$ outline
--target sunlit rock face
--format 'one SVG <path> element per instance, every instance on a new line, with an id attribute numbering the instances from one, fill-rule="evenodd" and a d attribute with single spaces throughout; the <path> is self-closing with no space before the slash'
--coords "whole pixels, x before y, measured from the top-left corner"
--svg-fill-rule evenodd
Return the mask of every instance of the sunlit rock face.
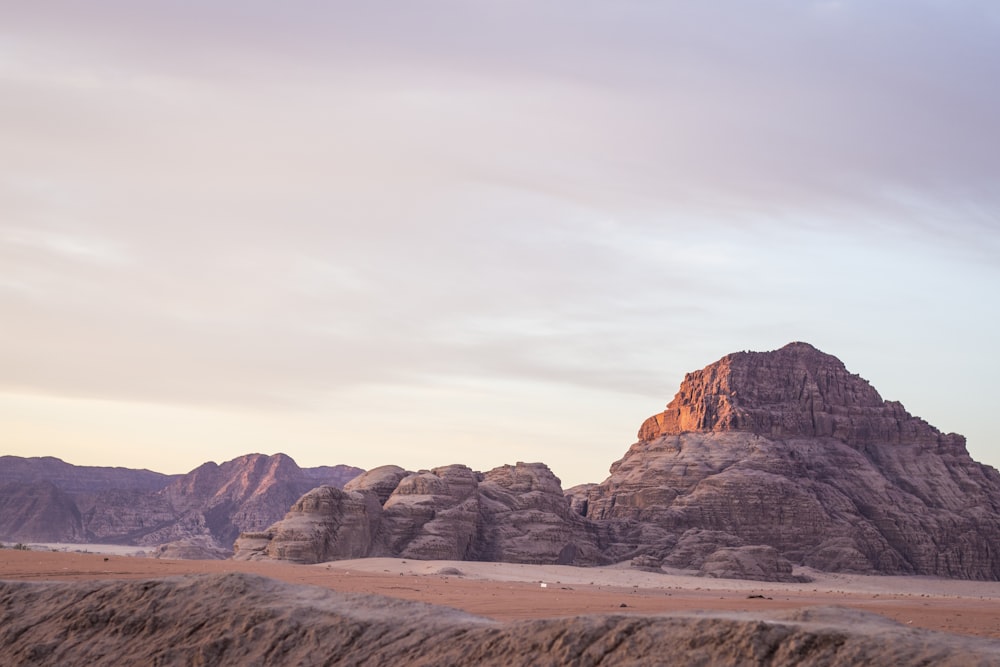
<path id="1" fill-rule="evenodd" d="M 841 361 L 805 343 L 796 342 L 772 352 L 744 352 L 731 354 L 699 371 L 687 374 L 677 394 L 663 412 L 647 419 L 640 428 L 639 440 L 649 441 L 665 435 L 677 435 L 688 432 L 744 432 L 772 438 L 815 438 L 832 437 L 855 447 L 870 444 L 921 443 L 938 444 L 944 437 L 948 444 L 964 447 L 964 438 L 953 434 L 946 437 L 922 420 L 908 414 L 900 403 L 884 401 L 875 389 L 860 376 L 849 373 Z"/>
<path id="2" fill-rule="evenodd" d="M 672 538 L 638 547 L 662 552 L 668 560 L 679 536 L 692 529 L 713 531 L 720 548 L 747 545 L 770 545 L 789 561 L 823 570 L 919 574 L 988 579 L 1000 579 L 1000 518 L 1000 474 L 970 459 L 962 435 L 945 434 L 907 412 L 899 403 L 884 401 L 864 379 L 848 372 L 839 360 L 804 343 L 794 343 L 772 352 L 731 354 L 700 371 L 689 373 L 665 411 L 646 420 L 639 430 L 639 439 L 611 469 L 610 477 L 586 493 L 586 516 L 593 521 L 654 524 L 666 530 Z M 678 565 L 701 568 L 697 558 Z"/>

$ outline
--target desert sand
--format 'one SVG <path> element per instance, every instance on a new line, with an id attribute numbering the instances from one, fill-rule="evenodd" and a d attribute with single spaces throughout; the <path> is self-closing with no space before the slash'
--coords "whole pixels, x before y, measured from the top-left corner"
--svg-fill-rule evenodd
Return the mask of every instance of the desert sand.
<path id="1" fill-rule="evenodd" d="M 865 576 L 801 571 L 815 579 L 809 583 L 788 584 L 702 578 L 686 575 L 645 572 L 624 566 L 586 568 L 473 562 L 425 561 L 378 558 L 309 565 L 263 562 L 168 560 L 109 554 L 15 550 L 0 548 L 0 579 L 14 581 L 78 581 L 146 579 L 180 575 L 239 572 L 260 575 L 290 583 L 317 586 L 344 593 L 370 593 L 449 607 L 487 618 L 504 621 L 598 614 L 671 614 L 698 611 L 772 614 L 835 605 L 880 615 L 908 626 L 971 636 L 1000 639 L 1000 582 L 959 581 L 924 577 Z"/>

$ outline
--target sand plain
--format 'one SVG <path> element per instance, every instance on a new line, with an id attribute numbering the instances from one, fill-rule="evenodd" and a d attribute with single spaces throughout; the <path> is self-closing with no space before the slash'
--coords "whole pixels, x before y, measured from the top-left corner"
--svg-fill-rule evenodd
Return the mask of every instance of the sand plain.
<path id="1" fill-rule="evenodd" d="M 146 579 L 190 574 L 241 572 L 265 576 L 291 583 L 317 586 L 345 593 L 370 593 L 446 606 L 500 621 L 562 617 L 592 614 L 659 614 L 696 611 L 765 613 L 835 605 L 879 614 L 905 625 L 964 635 L 1000 639 L 1000 582 L 972 582 L 923 577 L 886 577 L 806 572 L 814 582 L 787 584 L 701 578 L 688 575 L 645 572 L 624 566 L 588 568 L 469 562 L 427 561 L 377 558 L 308 565 L 267 562 L 168 560 L 133 556 L 65 551 L 23 551 L 0 548 L 0 579 L 19 581 L 76 581 Z"/>

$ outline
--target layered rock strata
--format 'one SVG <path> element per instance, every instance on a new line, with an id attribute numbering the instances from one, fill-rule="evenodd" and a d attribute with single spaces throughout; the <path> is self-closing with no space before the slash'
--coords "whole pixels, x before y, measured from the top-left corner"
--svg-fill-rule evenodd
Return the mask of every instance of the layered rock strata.
<path id="1" fill-rule="evenodd" d="M 418 559 L 481 560 L 532 563 L 593 564 L 604 561 L 593 524 L 571 509 L 558 480 L 544 464 L 517 463 L 481 473 L 460 464 L 410 473 L 394 466 L 373 469 L 346 485 L 343 490 L 327 487 L 316 488 L 299 499 L 284 518 L 264 531 L 243 533 L 235 544 L 236 559 L 276 558 L 303 563 L 372 556 L 392 556 Z"/>
<path id="2" fill-rule="evenodd" d="M 584 502 L 590 521 L 657 525 L 671 535 L 660 543 L 637 545 L 640 550 L 658 553 L 675 566 L 700 567 L 715 549 L 755 545 L 769 545 L 791 562 L 822 570 L 992 579 L 1000 576 L 1000 474 L 970 459 L 962 435 L 944 434 L 906 411 L 900 403 L 885 401 L 864 379 L 848 372 L 840 361 L 804 343 L 794 343 L 772 353 L 733 353 L 700 371 L 689 374 L 665 411 L 645 421 L 639 431 L 640 440 L 613 466 L 608 480 L 589 489 Z M 693 529 L 702 546 L 685 559 L 686 546 L 671 541 Z"/>

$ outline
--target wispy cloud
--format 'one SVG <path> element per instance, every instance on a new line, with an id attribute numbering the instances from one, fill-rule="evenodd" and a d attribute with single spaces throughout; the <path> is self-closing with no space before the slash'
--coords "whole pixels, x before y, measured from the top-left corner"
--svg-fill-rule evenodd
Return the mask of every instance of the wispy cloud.
<path id="1" fill-rule="evenodd" d="M 916 336 L 915 310 L 936 307 L 942 317 L 971 317 L 984 337 L 998 332 L 989 294 L 1000 284 L 994 258 L 1000 249 L 1000 37 L 998 11 L 989 2 L 550 2 L 300 3 L 294 9 L 269 3 L 63 3 L 9 7 L 0 30 L 0 281 L 2 389 L 204 405 L 309 406 L 364 386 L 430 386 L 472 377 L 655 395 L 668 394 L 682 373 L 731 349 L 773 345 L 812 335 L 849 349 Z"/>

